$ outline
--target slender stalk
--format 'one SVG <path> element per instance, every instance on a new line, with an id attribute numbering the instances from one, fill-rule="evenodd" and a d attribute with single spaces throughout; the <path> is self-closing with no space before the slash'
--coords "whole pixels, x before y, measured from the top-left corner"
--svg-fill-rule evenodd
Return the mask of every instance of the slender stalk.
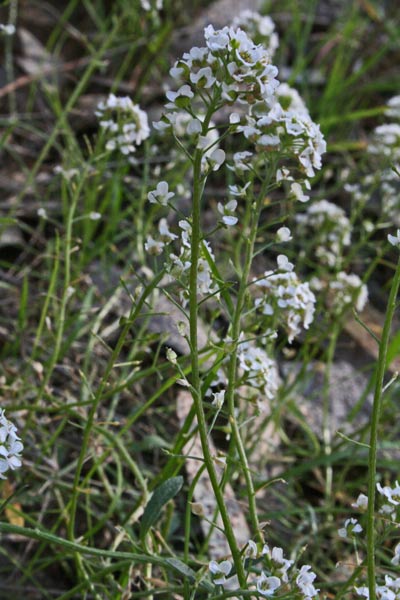
<path id="1" fill-rule="evenodd" d="M 238 424 L 235 415 L 235 397 L 237 374 L 237 365 L 238 343 L 241 330 L 241 319 L 244 306 L 251 266 L 254 254 L 254 249 L 258 228 L 258 224 L 266 191 L 270 182 L 268 177 L 264 183 L 257 199 L 251 213 L 248 238 L 246 238 L 245 257 L 239 287 L 235 311 L 232 323 L 232 332 L 231 336 L 234 343 L 234 347 L 229 357 L 228 370 L 228 385 L 226 395 L 230 423 L 232 431 L 232 441 L 236 450 L 237 450 L 245 479 L 249 506 L 249 513 L 252 529 L 259 542 L 262 543 L 263 539 L 258 519 L 254 485 L 246 453 Z M 274 168 L 271 166 L 270 173 L 274 172 Z"/>
<path id="2" fill-rule="evenodd" d="M 368 462 L 368 471 L 369 475 L 368 484 L 367 536 L 367 568 L 368 578 L 369 600 L 376 600 L 375 563 L 375 543 L 376 539 L 375 522 L 375 511 L 377 452 L 378 430 L 382 404 L 384 375 L 386 370 L 387 352 L 390 337 L 392 320 L 396 307 L 398 294 L 400 283 L 400 258 L 399 258 L 392 284 L 388 301 L 385 320 L 381 340 L 379 346 L 379 353 L 377 367 L 375 388 L 371 420 L 369 457 Z"/>
<path id="3" fill-rule="evenodd" d="M 199 251 L 201 242 L 200 213 L 203 188 L 203 179 L 201 173 L 202 150 L 196 150 L 194 158 L 193 171 L 193 188 L 192 231 L 191 248 L 191 261 L 189 291 L 190 295 L 189 303 L 190 333 L 192 392 L 204 460 L 223 523 L 226 537 L 229 545 L 239 581 L 241 587 L 246 587 L 246 577 L 240 553 L 221 489 L 219 483 L 208 441 L 208 430 L 204 412 L 201 391 L 201 381 L 199 369 L 198 328 L 197 278 L 198 274 Z M 203 125 L 203 132 L 209 126 L 205 118 Z"/>
<path id="4" fill-rule="evenodd" d="M 232 439 L 234 446 L 237 450 L 245 479 L 249 506 L 249 513 L 251 524 L 253 531 L 262 543 L 261 533 L 257 513 L 254 487 L 246 453 L 235 414 L 235 396 L 237 373 L 237 364 L 238 342 L 241 330 L 241 317 L 245 300 L 248 279 L 252 261 L 257 230 L 258 221 L 261 210 L 261 194 L 256 206 L 253 211 L 250 228 L 250 234 L 246 241 L 245 254 L 245 259 L 238 294 L 236 308 L 232 326 L 232 338 L 235 345 L 229 359 L 228 368 L 228 384 L 226 396 L 230 422 L 232 433 Z"/>

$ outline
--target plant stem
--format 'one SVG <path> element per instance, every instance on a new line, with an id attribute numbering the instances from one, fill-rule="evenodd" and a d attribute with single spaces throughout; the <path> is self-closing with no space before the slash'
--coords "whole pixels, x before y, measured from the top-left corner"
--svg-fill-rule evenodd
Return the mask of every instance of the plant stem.
<path id="1" fill-rule="evenodd" d="M 234 348 L 230 354 L 228 366 L 228 386 L 226 396 L 230 423 L 232 430 L 232 439 L 234 446 L 237 450 L 245 479 L 249 508 L 249 513 L 252 529 L 259 542 L 263 543 L 263 539 L 258 518 L 254 485 L 246 453 L 235 414 L 235 397 L 237 374 L 237 363 L 238 343 L 241 330 L 241 319 L 244 306 L 251 266 L 254 253 L 254 249 L 258 228 L 258 224 L 263 204 L 266 191 L 271 179 L 267 177 L 251 210 L 249 229 L 249 234 L 246 238 L 245 257 L 239 287 L 235 311 L 232 324 L 231 336 L 234 344 Z M 270 173 L 274 172 L 274 168 L 270 164 Z"/>
<path id="2" fill-rule="evenodd" d="M 240 586 L 246 588 L 246 577 L 240 553 L 221 489 L 219 483 L 212 456 L 209 448 L 208 431 L 203 405 L 201 390 L 201 381 L 199 369 L 198 346 L 198 316 L 197 285 L 199 254 L 201 242 L 200 213 L 204 181 L 201 174 L 202 151 L 198 149 L 195 153 L 193 167 L 193 199 L 192 222 L 191 257 L 189 292 L 190 341 L 191 357 L 192 393 L 194 403 L 205 464 L 216 499 L 223 523 L 226 537 L 231 551 Z M 207 118 L 203 123 L 203 132 L 208 127 Z"/>
<path id="3" fill-rule="evenodd" d="M 250 232 L 248 237 L 246 237 L 245 258 L 238 293 L 235 312 L 232 324 L 232 332 L 231 336 L 234 344 L 234 348 L 229 357 L 228 370 L 228 384 L 226 396 L 233 441 L 234 446 L 237 450 L 245 479 L 249 506 L 249 515 L 253 532 L 261 543 L 263 542 L 262 536 L 259 524 L 255 496 L 255 491 L 246 453 L 235 414 L 235 397 L 237 373 L 237 363 L 238 343 L 241 330 L 241 318 L 246 295 L 248 279 L 253 258 L 254 248 L 258 227 L 258 223 L 261 211 L 264 194 L 262 190 L 252 210 L 250 225 Z"/>
<path id="4" fill-rule="evenodd" d="M 371 420 L 370 439 L 370 444 L 368 466 L 369 477 L 368 482 L 367 538 L 367 568 L 368 578 L 369 600 L 376 600 L 375 561 L 375 540 L 376 536 L 375 527 L 375 497 L 376 479 L 378 429 L 382 405 L 383 387 L 384 377 L 387 365 L 387 352 L 391 330 L 392 319 L 396 308 L 397 298 L 400 282 L 400 258 L 399 258 L 392 284 L 388 301 L 385 320 L 381 340 L 379 346 L 379 353 L 377 367 L 375 388 Z"/>

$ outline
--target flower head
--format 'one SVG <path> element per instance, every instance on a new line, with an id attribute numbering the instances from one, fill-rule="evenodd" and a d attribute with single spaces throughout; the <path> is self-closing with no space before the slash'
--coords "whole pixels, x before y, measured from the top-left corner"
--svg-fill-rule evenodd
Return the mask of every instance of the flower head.
<path id="1" fill-rule="evenodd" d="M 273 596 L 276 590 L 280 587 L 281 583 L 280 579 L 276 576 L 272 576 L 268 577 L 263 571 L 260 577 L 256 580 L 257 591 L 263 596 L 268 597 Z"/>
<path id="2" fill-rule="evenodd" d="M 214 574 L 213 582 L 218 585 L 224 585 L 226 582 L 226 578 L 232 570 L 232 564 L 230 560 L 224 560 L 220 562 L 213 560 L 209 562 L 209 569 L 213 576 Z"/>
<path id="3" fill-rule="evenodd" d="M 339 536 L 344 538 L 352 536 L 363 531 L 362 527 L 355 518 L 350 518 L 345 520 L 344 527 L 338 530 L 338 534 Z"/>
<path id="4" fill-rule="evenodd" d="M 316 578 L 316 574 L 311 571 L 311 567 L 308 565 L 303 565 L 296 579 L 296 583 L 300 590 L 307 598 L 311 598 L 317 595 L 319 590 L 314 587 L 313 582 Z"/>
<path id="5" fill-rule="evenodd" d="M 150 132 L 147 115 L 138 105 L 134 104 L 129 97 L 118 97 L 111 93 L 104 102 L 100 102 L 97 107 L 96 115 L 100 120 L 100 126 L 105 133 L 107 138 L 106 147 L 110 151 L 118 149 L 122 154 L 127 155 L 135 152 L 136 147 L 149 137 Z"/>
<path id="6" fill-rule="evenodd" d="M 169 191 L 168 184 L 166 181 L 162 181 L 157 184 L 156 189 L 149 192 L 148 195 L 148 199 L 150 203 L 157 203 L 166 206 L 171 198 L 174 197 L 174 193 Z"/>
<path id="7" fill-rule="evenodd" d="M 5 479 L 4 473 L 6 473 L 9 469 L 14 470 L 21 466 L 21 453 L 23 449 L 23 445 L 18 436 L 16 427 L 5 417 L 4 409 L 0 409 L 0 478 Z"/>

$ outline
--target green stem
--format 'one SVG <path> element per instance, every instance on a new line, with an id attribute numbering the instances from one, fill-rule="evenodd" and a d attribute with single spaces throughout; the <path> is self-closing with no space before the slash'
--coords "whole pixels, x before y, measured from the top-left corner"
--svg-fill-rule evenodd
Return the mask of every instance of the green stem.
<path id="1" fill-rule="evenodd" d="M 194 156 L 193 173 L 193 199 L 191 253 L 191 261 L 189 291 L 190 295 L 189 302 L 190 336 L 192 388 L 192 393 L 198 425 L 199 434 L 201 442 L 205 464 L 216 499 L 223 523 L 226 537 L 229 545 L 239 581 L 241 587 L 246 587 L 246 577 L 240 553 L 231 522 L 225 503 L 223 494 L 220 487 L 212 456 L 209 448 L 208 435 L 208 430 L 202 400 L 198 352 L 198 311 L 197 288 L 198 265 L 200 254 L 201 237 L 200 218 L 201 204 L 204 182 L 201 172 L 202 151 L 197 149 Z M 208 125 L 211 115 L 209 113 L 203 123 L 203 131 L 207 131 Z"/>
<path id="2" fill-rule="evenodd" d="M 238 343 L 241 330 L 241 321 L 248 285 L 248 280 L 254 253 L 254 249 L 258 228 L 258 224 L 263 204 L 265 194 L 269 184 L 269 178 L 267 178 L 263 185 L 256 202 L 252 208 L 249 229 L 249 234 L 246 238 L 245 257 L 239 287 L 235 311 L 232 324 L 231 336 L 234 344 L 234 348 L 229 357 L 228 370 L 228 385 L 226 395 L 229 417 L 232 433 L 232 441 L 234 446 L 238 453 L 245 480 L 249 506 L 249 513 L 252 530 L 260 543 L 263 543 L 263 539 L 258 518 L 254 486 L 252 476 L 240 431 L 235 414 L 235 398 L 237 375 L 237 365 Z M 274 172 L 273 167 L 270 172 Z"/>
<path id="3" fill-rule="evenodd" d="M 377 449 L 378 431 L 382 402 L 384 377 L 387 365 L 387 351 L 390 337 L 392 320 L 396 308 L 398 291 L 400 284 L 400 258 L 399 258 L 392 284 L 388 301 L 385 320 L 381 340 L 379 346 L 379 352 L 374 396 L 371 420 L 370 439 L 370 446 L 368 464 L 369 475 L 368 484 L 367 536 L 367 564 L 369 600 L 376 600 L 375 561 L 375 543 L 376 539 L 375 522 L 375 498 L 377 458 Z"/>

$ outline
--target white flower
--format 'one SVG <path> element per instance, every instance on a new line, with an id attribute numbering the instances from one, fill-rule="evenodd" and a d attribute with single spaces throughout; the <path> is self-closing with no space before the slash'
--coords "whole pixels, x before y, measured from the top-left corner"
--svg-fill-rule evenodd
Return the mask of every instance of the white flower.
<path id="1" fill-rule="evenodd" d="M 222 222 L 227 226 L 233 226 L 238 222 L 238 218 L 232 214 L 236 210 L 237 206 L 237 200 L 231 200 L 225 205 L 220 204 L 222 203 L 218 203 L 217 207 L 218 211 L 222 216 Z"/>
<path id="2" fill-rule="evenodd" d="M 358 523 L 357 519 L 353 518 L 350 518 L 345 520 L 344 527 L 339 529 L 338 531 L 338 535 L 343 538 L 349 537 L 354 534 L 361 533 L 363 530 L 362 526 Z"/>
<path id="3" fill-rule="evenodd" d="M 170 232 L 167 221 L 165 218 L 161 218 L 159 222 L 158 227 L 159 232 L 161 241 L 165 243 L 166 244 L 168 244 L 179 237 L 177 235 Z"/>
<path id="4" fill-rule="evenodd" d="M 276 238 L 278 242 L 283 242 L 281 243 L 287 242 L 293 239 L 291 233 L 290 229 L 286 227 L 283 227 L 279 228 L 276 234 Z"/>
<path id="5" fill-rule="evenodd" d="M 215 51 L 223 50 L 227 47 L 230 40 L 229 35 L 229 28 L 224 26 L 223 30 L 218 30 L 216 31 L 212 25 L 209 25 L 205 28 L 204 33 L 205 37 L 207 46 L 210 50 Z"/>
<path id="6" fill-rule="evenodd" d="M 257 558 L 258 552 L 257 546 L 254 541 L 250 540 L 249 540 L 245 551 L 245 555 L 250 558 Z"/>
<path id="7" fill-rule="evenodd" d="M 229 185 L 229 191 L 232 196 L 243 198 L 246 198 L 247 192 L 247 190 L 251 184 L 251 182 L 247 182 L 244 186 L 233 185 Z"/>
<path id="8" fill-rule="evenodd" d="M 350 504 L 353 508 L 357 508 L 362 510 L 366 510 L 368 506 L 368 497 L 364 494 L 360 493 L 355 503 Z"/>
<path id="9" fill-rule="evenodd" d="M 151 255 L 152 255 L 156 256 L 161 254 L 162 253 L 165 246 L 164 242 L 160 240 L 154 240 L 152 236 L 149 235 L 146 239 L 146 241 L 144 245 L 146 251 Z"/>
<path id="10" fill-rule="evenodd" d="M 274 595 L 275 591 L 280 587 L 281 583 L 280 579 L 276 576 L 272 576 L 268 577 L 263 571 L 260 577 L 256 581 L 257 591 L 262 595 L 268 597 Z"/>
<path id="11" fill-rule="evenodd" d="M 251 162 L 253 157 L 253 153 L 248 151 L 234 153 L 233 158 L 233 165 L 232 169 L 239 172 L 244 171 L 250 170 L 251 166 Z"/>
<path id="12" fill-rule="evenodd" d="M 290 172 L 288 168 L 282 167 L 282 168 L 276 170 L 276 182 L 278 183 L 284 180 L 289 181 L 293 181 L 293 177 L 290 174 Z"/>
<path id="13" fill-rule="evenodd" d="M 173 91 L 167 91 L 166 96 L 171 102 L 176 104 L 176 101 L 180 99 L 180 98 L 187 99 L 191 99 L 195 96 L 194 95 L 189 85 L 186 84 L 182 86 L 175 92 Z"/>
<path id="14" fill-rule="evenodd" d="M 153 203 L 157 203 L 166 206 L 170 198 L 174 197 L 174 192 L 169 192 L 168 183 L 165 181 L 161 181 L 157 186 L 155 190 L 150 191 L 148 194 L 148 198 L 149 202 Z"/>
<path id="15" fill-rule="evenodd" d="M 359 596 L 362 596 L 368 599 L 369 597 L 369 591 L 367 587 L 366 586 L 362 586 L 360 587 L 356 587 L 354 588 L 356 592 Z"/>
<path id="16" fill-rule="evenodd" d="M 273 547 L 272 552 L 270 550 L 268 544 L 264 544 L 262 552 L 263 556 L 267 555 L 269 558 L 274 568 L 274 572 L 278 574 L 283 582 L 286 583 L 288 582 L 288 576 L 287 572 L 293 564 L 292 560 L 285 559 L 283 553 L 283 549 L 279 547 Z"/>
<path id="17" fill-rule="evenodd" d="M 218 585 L 224 585 L 226 582 L 226 578 L 232 570 L 232 563 L 228 560 L 224 560 L 218 563 L 217 561 L 212 560 L 209 564 L 209 569 L 212 574 L 219 576 L 213 579 L 213 582 Z"/>
<path id="18" fill-rule="evenodd" d="M 201 133 L 202 129 L 201 121 L 195 118 L 190 121 L 189 122 L 187 128 L 187 133 L 190 135 L 197 134 Z"/>
<path id="19" fill-rule="evenodd" d="M 309 565 L 305 565 L 301 567 L 299 574 L 296 579 L 296 582 L 299 588 L 304 595 L 305 596 L 310 598 L 317 595 L 319 590 L 313 586 L 313 582 L 316 578 L 316 574 L 311 571 L 311 567 Z"/>
<path id="20" fill-rule="evenodd" d="M 386 486 L 382 487 L 380 483 L 377 483 L 377 489 L 379 493 L 387 499 L 389 503 L 396 506 L 400 504 L 400 486 L 397 480 L 393 488 Z"/>
<path id="21" fill-rule="evenodd" d="M 296 182 L 295 182 L 291 184 L 290 189 L 292 194 L 295 198 L 297 200 L 301 202 L 306 202 L 309 200 L 309 196 L 303 193 L 303 190 L 300 184 Z"/>
<path id="22" fill-rule="evenodd" d="M 400 248 L 400 229 L 398 229 L 397 232 L 396 236 L 394 236 L 390 234 L 388 234 L 387 238 L 389 243 L 394 246 Z"/>
<path id="23" fill-rule="evenodd" d="M 289 262 L 288 258 L 286 255 L 280 254 L 282 255 L 278 255 L 277 260 L 278 269 L 284 271 L 290 272 L 293 271 L 294 267 L 293 263 Z"/>
<path id="24" fill-rule="evenodd" d="M 190 73 L 190 81 L 198 86 L 198 87 L 209 88 L 214 84 L 216 80 L 214 76 L 210 67 L 203 67 L 196 73 Z"/>
<path id="25" fill-rule="evenodd" d="M 213 171 L 217 171 L 225 161 L 225 152 L 221 149 L 217 149 L 212 152 L 210 156 L 207 156 L 207 161 L 210 165 L 210 166 Z"/>

